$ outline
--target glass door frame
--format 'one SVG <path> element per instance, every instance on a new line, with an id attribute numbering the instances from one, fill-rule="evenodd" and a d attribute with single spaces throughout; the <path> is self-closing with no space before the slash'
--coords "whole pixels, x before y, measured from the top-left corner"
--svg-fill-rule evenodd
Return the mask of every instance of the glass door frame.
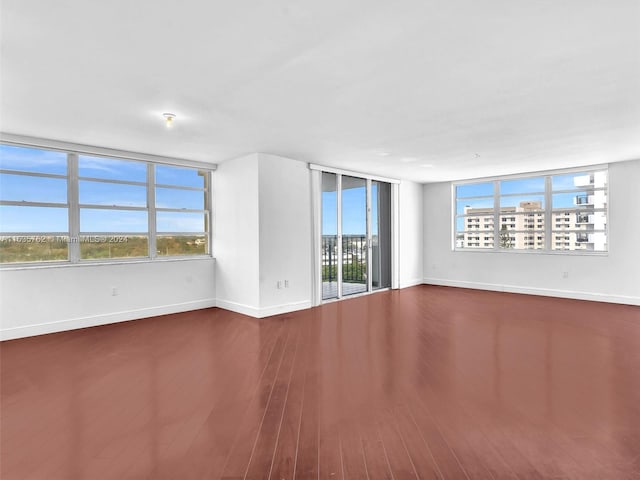
<path id="1" fill-rule="evenodd" d="M 391 232 L 390 258 L 391 276 L 391 289 L 399 288 L 398 226 L 399 212 L 399 180 L 375 176 L 312 164 L 308 164 L 312 174 L 312 182 L 314 237 L 313 242 L 314 246 L 313 289 L 312 304 L 317 305 L 342 299 L 387 290 L 388 288 L 373 289 L 372 264 L 372 180 L 391 184 L 391 199 L 389 225 Z M 344 296 L 342 284 L 343 275 L 342 268 L 343 240 L 342 229 L 342 175 L 363 179 L 366 181 L 366 235 L 367 279 L 365 292 Z M 336 251 L 339 264 L 337 270 L 337 296 L 323 299 L 322 288 L 322 176 L 324 172 L 336 174 L 336 215 L 337 227 L 336 233 L 337 242 Z"/>
<path id="2" fill-rule="evenodd" d="M 372 277 L 371 273 L 372 261 L 371 208 L 371 192 L 372 180 L 354 175 L 330 172 L 336 174 L 336 190 L 337 196 L 336 205 L 337 211 L 336 215 L 337 223 L 337 260 L 339 263 L 337 266 L 337 296 L 322 301 L 337 300 L 354 295 L 368 293 L 372 293 Z M 352 294 L 344 294 L 343 289 L 343 270 L 344 266 L 343 247 L 342 216 L 343 212 L 342 193 L 342 178 L 344 175 L 359 179 L 365 180 L 366 203 L 365 207 L 366 217 L 365 245 L 366 257 L 366 286 L 365 291 Z"/>

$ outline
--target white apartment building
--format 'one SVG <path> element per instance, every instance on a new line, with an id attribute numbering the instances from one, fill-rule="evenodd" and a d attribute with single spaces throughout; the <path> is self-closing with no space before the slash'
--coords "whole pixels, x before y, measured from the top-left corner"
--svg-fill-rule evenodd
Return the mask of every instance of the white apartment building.
<path id="1" fill-rule="evenodd" d="M 595 172 L 591 174 L 575 177 L 573 205 L 553 207 L 551 214 L 551 240 L 550 249 L 555 250 L 574 250 L 607 251 L 607 217 L 606 172 Z M 521 201 L 516 207 L 501 207 L 499 211 L 499 223 L 497 244 L 498 248 L 522 250 L 545 248 L 545 211 L 541 201 Z M 467 206 L 464 210 L 464 231 L 456 236 L 456 248 L 468 248 L 481 249 L 494 248 L 495 240 L 494 220 L 495 216 L 493 208 L 475 208 Z"/>

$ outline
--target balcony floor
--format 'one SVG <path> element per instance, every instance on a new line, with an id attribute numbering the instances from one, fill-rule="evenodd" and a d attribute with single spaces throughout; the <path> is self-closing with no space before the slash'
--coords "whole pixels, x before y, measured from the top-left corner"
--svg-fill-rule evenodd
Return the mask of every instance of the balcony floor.
<path id="1" fill-rule="evenodd" d="M 343 285 L 343 296 L 346 296 L 359 293 L 363 293 L 367 291 L 367 285 L 363 283 L 349 283 L 345 282 Z M 323 300 L 329 299 L 337 297 L 337 293 L 338 283 L 334 281 L 332 282 L 323 282 L 322 287 L 322 296 Z"/>

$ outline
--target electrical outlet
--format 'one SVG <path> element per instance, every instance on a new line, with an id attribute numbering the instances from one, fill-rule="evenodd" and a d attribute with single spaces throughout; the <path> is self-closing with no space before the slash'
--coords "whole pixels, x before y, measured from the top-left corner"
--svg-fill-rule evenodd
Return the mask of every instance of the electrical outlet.
<path id="1" fill-rule="evenodd" d="M 282 287 L 282 281 L 278 280 L 277 283 L 277 289 L 281 289 Z"/>
<path id="2" fill-rule="evenodd" d="M 284 280 L 284 286 L 285 288 L 289 288 L 289 280 Z"/>
<path id="3" fill-rule="evenodd" d="M 113 296 L 117 296 L 119 295 L 119 291 L 117 287 L 112 287 L 111 291 L 111 295 Z"/>
<path id="4" fill-rule="evenodd" d="M 562 278 L 566 279 L 567 278 L 569 277 L 569 272 L 565 271 L 563 271 L 562 274 Z"/>

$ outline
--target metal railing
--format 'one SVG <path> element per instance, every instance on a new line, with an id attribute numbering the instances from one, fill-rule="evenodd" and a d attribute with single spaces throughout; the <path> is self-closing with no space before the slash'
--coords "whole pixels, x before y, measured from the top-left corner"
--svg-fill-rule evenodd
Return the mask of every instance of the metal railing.
<path id="1" fill-rule="evenodd" d="M 343 282 L 354 283 L 366 283 L 367 247 L 366 236 L 362 235 L 342 235 L 342 276 Z M 322 235 L 322 282 L 332 282 L 337 281 L 338 267 L 340 264 L 338 257 L 337 240 L 337 236 L 331 235 Z"/>

